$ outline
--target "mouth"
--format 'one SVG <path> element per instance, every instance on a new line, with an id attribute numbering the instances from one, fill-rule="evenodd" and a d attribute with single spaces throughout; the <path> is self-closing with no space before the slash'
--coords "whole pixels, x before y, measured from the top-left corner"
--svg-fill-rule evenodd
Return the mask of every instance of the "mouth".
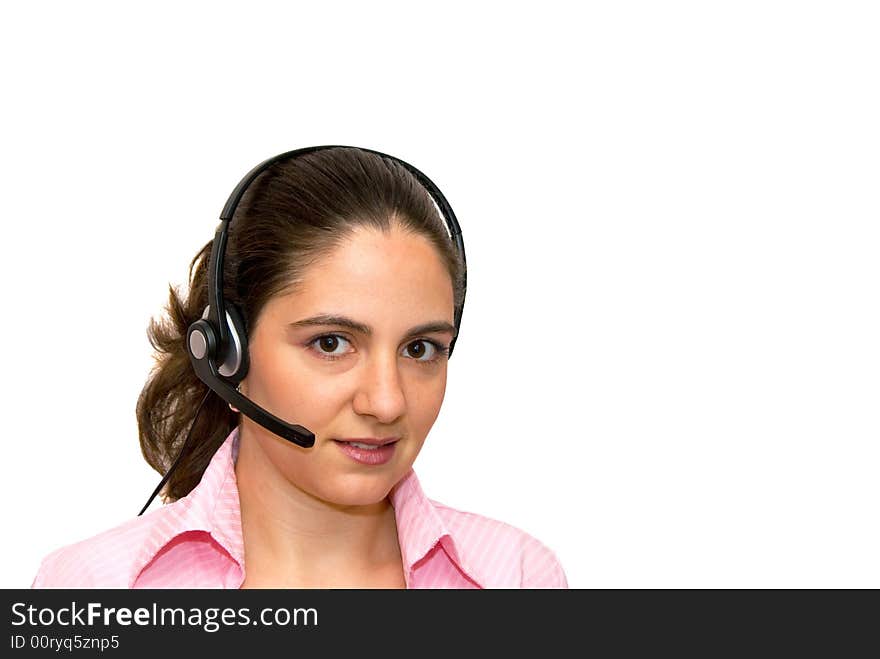
<path id="1" fill-rule="evenodd" d="M 377 466 L 389 463 L 394 455 L 398 438 L 377 439 L 373 438 L 356 438 L 358 439 L 334 440 L 342 453 L 352 460 L 362 465 Z"/>
<path id="2" fill-rule="evenodd" d="M 344 444 L 352 446 L 356 448 L 368 450 L 376 450 L 382 447 L 391 445 L 399 441 L 400 437 L 390 437 L 386 438 L 358 438 L 334 439 L 333 441 L 340 444 Z"/>

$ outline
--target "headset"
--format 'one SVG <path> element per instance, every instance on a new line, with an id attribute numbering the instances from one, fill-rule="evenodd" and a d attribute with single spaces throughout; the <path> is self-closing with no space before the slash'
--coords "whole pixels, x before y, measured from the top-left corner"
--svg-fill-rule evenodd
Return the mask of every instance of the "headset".
<path id="1" fill-rule="evenodd" d="M 448 356 L 451 357 L 459 332 L 467 282 L 465 250 L 460 227 L 452 208 L 440 190 L 427 176 L 410 164 L 387 154 L 366 148 L 338 145 L 325 145 L 301 148 L 283 153 L 263 161 L 246 174 L 230 195 L 220 215 L 220 223 L 216 230 L 208 266 L 208 304 L 201 317 L 188 327 L 185 345 L 192 365 L 198 378 L 209 387 L 197 410 L 187 436 L 175 460 L 138 515 L 142 515 L 170 477 L 189 443 L 194 425 L 205 402 L 212 391 L 225 401 L 258 424 L 284 439 L 304 448 L 311 448 L 315 441 L 315 434 L 300 425 L 289 423 L 277 417 L 240 393 L 238 386 L 247 373 L 249 366 L 247 338 L 241 311 L 234 304 L 224 300 L 223 272 L 226 246 L 230 224 L 239 203 L 251 183 L 262 173 L 277 163 L 319 151 L 333 148 L 354 149 L 374 154 L 399 164 L 412 174 L 428 192 L 441 212 L 453 243 L 461 257 L 463 268 L 463 293 L 461 303 L 455 311 L 455 332 L 449 346 Z"/>

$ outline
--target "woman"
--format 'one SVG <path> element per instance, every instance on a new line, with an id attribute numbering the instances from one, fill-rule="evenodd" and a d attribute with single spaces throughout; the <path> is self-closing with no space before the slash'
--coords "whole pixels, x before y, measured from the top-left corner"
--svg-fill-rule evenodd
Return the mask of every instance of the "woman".
<path id="1" fill-rule="evenodd" d="M 151 466 L 166 475 L 163 506 L 94 537 L 55 551 L 44 559 L 33 587 L 414 588 L 567 587 L 565 575 L 553 552 L 528 534 L 504 523 L 444 506 L 425 497 L 412 466 L 439 412 L 445 393 L 448 360 L 464 301 L 465 264 L 431 198 L 407 165 L 383 154 L 351 147 L 320 147 L 277 158 L 247 185 L 231 215 L 216 290 L 234 312 L 229 319 L 245 341 L 236 390 L 210 387 L 194 368 L 209 342 L 191 335 L 201 319 L 208 318 L 212 240 L 192 259 L 187 297 L 171 288 L 166 320 L 150 323 L 149 336 L 158 360 L 139 398 L 137 412 L 142 452 Z M 251 409 L 252 404 L 310 434 L 313 445 L 277 434 Z"/>

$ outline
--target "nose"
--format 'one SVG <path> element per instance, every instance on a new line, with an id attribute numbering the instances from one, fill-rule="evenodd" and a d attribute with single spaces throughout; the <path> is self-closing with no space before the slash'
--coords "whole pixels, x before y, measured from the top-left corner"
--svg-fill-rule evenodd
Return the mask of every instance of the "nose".
<path id="1" fill-rule="evenodd" d="M 387 355 L 383 353 L 374 355 L 368 359 L 354 399 L 354 409 L 357 414 L 373 416 L 382 423 L 389 424 L 394 422 L 404 414 L 406 407 L 406 401 L 398 366 L 398 360 L 396 354 Z"/>

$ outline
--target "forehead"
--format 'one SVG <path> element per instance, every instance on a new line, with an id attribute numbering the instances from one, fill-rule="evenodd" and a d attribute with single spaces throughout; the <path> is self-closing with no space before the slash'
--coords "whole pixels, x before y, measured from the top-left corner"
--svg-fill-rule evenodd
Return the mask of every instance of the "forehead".
<path id="1" fill-rule="evenodd" d="M 289 314 L 340 313 L 379 327 L 393 319 L 403 325 L 412 322 L 423 322 L 426 315 L 431 320 L 452 320 L 454 302 L 451 277 L 439 253 L 427 238 L 395 229 L 386 234 L 373 229 L 357 229 L 331 253 L 305 269 L 299 286 L 292 292 L 274 299 L 269 304 L 279 311 Z"/>

